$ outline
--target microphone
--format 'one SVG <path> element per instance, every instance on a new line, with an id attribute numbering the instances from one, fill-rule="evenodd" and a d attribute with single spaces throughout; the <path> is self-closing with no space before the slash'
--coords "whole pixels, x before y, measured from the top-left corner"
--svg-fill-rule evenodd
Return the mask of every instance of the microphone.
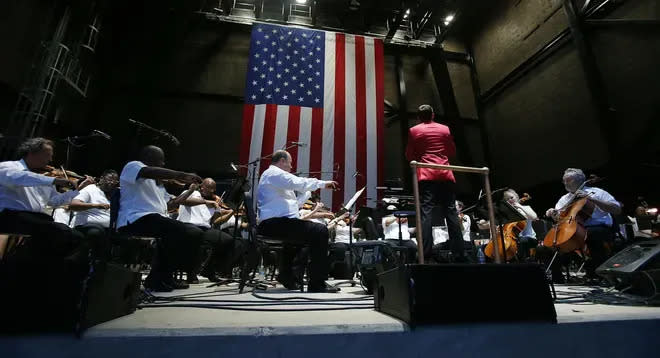
<path id="1" fill-rule="evenodd" d="M 360 171 L 356 171 L 353 175 L 352 177 L 355 178 L 360 175 L 362 175 L 358 172 Z"/>
<path id="2" fill-rule="evenodd" d="M 307 144 L 303 142 L 290 142 L 290 144 L 296 145 L 302 147 L 308 146 L 307 145 Z"/>
<path id="3" fill-rule="evenodd" d="M 111 140 L 112 139 L 111 136 L 99 130 L 92 130 L 93 135 L 98 136 L 100 136 L 107 140 Z"/>

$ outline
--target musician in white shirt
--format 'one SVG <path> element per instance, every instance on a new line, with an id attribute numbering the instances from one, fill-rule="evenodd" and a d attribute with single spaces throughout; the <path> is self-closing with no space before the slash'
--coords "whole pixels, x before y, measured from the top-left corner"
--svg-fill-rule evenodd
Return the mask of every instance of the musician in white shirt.
<path id="1" fill-rule="evenodd" d="M 309 292 L 337 292 L 325 283 L 328 276 L 328 228 L 324 225 L 300 219 L 299 209 L 307 192 L 323 188 L 330 189 L 336 189 L 337 183 L 333 181 L 325 181 L 312 178 L 304 178 L 296 176 L 290 173 L 292 166 L 292 156 L 287 152 L 282 150 L 273 153 L 271 166 L 263 172 L 259 181 L 257 204 L 259 219 L 258 232 L 263 235 L 281 238 L 293 242 L 303 242 L 309 244 L 310 248 Z M 284 250 L 278 281 L 290 289 L 297 289 L 297 281 L 293 275 L 292 269 L 293 253 L 288 250 Z"/>
<path id="2" fill-rule="evenodd" d="M 214 218 L 218 216 L 221 212 L 220 203 L 215 198 L 216 182 L 211 178 L 207 178 L 202 181 L 199 191 L 194 191 L 179 207 L 178 221 L 191 224 L 198 227 L 203 231 L 199 254 L 195 259 L 195 264 L 187 274 L 187 283 L 198 283 L 197 273 L 213 282 L 220 281 L 216 274 L 216 269 L 222 259 L 231 257 L 231 252 L 233 251 L 234 241 L 230 235 L 217 229 L 211 228 L 211 224 Z"/>
<path id="3" fill-rule="evenodd" d="M 518 235 L 518 239 L 519 257 L 524 260 L 530 256 L 530 249 L 537 247 L 536 233 L 533 228 L 533 221 L 538 220 L 537 215 L 531 206 L 522 204 L 518 193 L 513 189 L 507 189 L 503 194 L 503 199 L 507 201 L 511 205 L 526 218 L 526 223 L 525 227 Z"/>
<path id="4" fill-rule="evenodd" d="M 86 187 L 74 198 L 69 206 L 70 210 L 75 213 L 72 222 L 73 227 L 85 235 L 87 241 L 91 244 L 95 251 L 97 257 L 102 257 L 109 258 L 110 254 L 109 228 L 110 224 L 110 201 L 112 193 L 118 187 L 119 181 L 119 177 L 116 171 L 112 170 L 105 170 L 99 178 L 98 184 L 93 184 Z"/>
<path id="5" fill-rule="evenodd" d="M 52 208 L 67 204 L 79 193 L 78 191 L 93 182 L 92 178 L 87 178 L 78 184 L 75 190 L 62 193 L 57 192 L 54 186 L 62 186 L 74 189 L 75 185 L 70 180 L 50 177 L 32 172 L 47 166 L 52 159 L 54 146 L 52 141 L 42 138 L 31 138 L 22 143 L 17 151 L 21 159 L 17 161 L 7 161 L 0 163 L 0 232 L 32 235 L 34 244 L 50 255 L 68 257 L 72 259 L 82 259 L 84 249 L 79 245 L 82 241 L 82 235 L 66 225 L 54 222 L 52 217 L 47 212 L 48 207 Z"/>
<path id="6" fill-rule="evenodd" d="M 175 198 L 166 191 L 161 180 L 166 179 L 174 179 L 187 183 L 199 183 L 202 179 L 197 175 L 164 168 L 164 152 L 157 146 L 147 146 L 141 151 L 140 160 L 127 163 L 122 170 L 120 177 L 120 205 L 118 213 L 117 225 L 119 232 L 133 235 L 148 236 L 159 238 L 157 252 L 155 256 L 151 271 L 145 281 L 145 287 L 155 291 L 170 291 L 174 289 L 187 288 L 187 285 L 174 279 L 173 274 L 176 269 L 189 270 L 193 267 L 202 237 L 202 230 L 195 226 L 172 219 L 168 216 L 168 209 L 174 209 L 198 188 L 195 184 Z"/>
<path id="7" fill-rule="evenodd" d="M 581 169 L 567 168 L 562 178 L 565 189 L 568 193 L 562 196 L 553 208 L 547 210 L 546 215 L 558 221 L 561 210 L 568 206 L 575 199 L 585 198 L 595 206 L 590 218 L 583 223 L 587 232 L 586 243 L 590 257 L 585 263 L 585 271 L 587 278 L 596 279 L 595 269 L 605 261 L 611 253 L 607 245 L 613 243 L 614 233 L 612 215 L 617 215 L 621 213 L 621 204 L 609 193 L 602 189 L 585 185 L 587 181 L 584 173 Z M 553 281 L 560 273 L 562 269 L 553 263 Z M 537 249 L 537 257 L 539 252 Z M 543 256 L 551 256 L 547 254 Z"/>

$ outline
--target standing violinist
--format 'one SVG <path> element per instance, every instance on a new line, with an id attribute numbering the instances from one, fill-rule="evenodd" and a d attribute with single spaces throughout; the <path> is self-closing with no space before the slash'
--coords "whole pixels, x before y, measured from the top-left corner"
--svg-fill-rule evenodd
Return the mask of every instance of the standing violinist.
<path id="1" fill-rule="evenodd" d="M 585 269 L 587 278 L 592 279 L 596 278 L 595 269 L 607 259 L 610 253 L 607 245 L 613 242 L 615 233 L 613 226 L 613 220 L 612 215 L 618 215 L 621 211 L 621 204 L 610 194 L 606 191 L 602 189 L 585 185 L 586 177 L 584 173 L 581 169 L 569 168 L 565 170 L 562 180 L 565 188 L 568 193 L 562 196 L 553 208 L 547 210 L 546 215 L 552 218 L 556 221 L 560 218 L 561 210 L 572 202 L 577 199 L 585 198 L 595 205 L 593 212 L 588 220 L 584 224 L 587 231 L 586 244 L 589 251 L 590 257 L 585 263 Z M 554 266 L 559 266 L 553 264 L 553 280 L 558 269 Z"/>
<path id="2" fill-rule="evenodd" d="M 32 138 L 23 142 L 18 149 L 18 154 L 22 159 L 15 161 L 7 161 L 0 163 L 0 232 L 31 235 L 33 239 L 33 248 L 49 256 L 64 257 L 70 261 L 85 262 L 87 256 L 84 252 L 84 248 L 80 246 L 82 237 L 80 233 L 63 224 L 54 222 L 52 217 L 46 213 L 47 206 L 54 207 L 69 203 L 79 192 L 83 188 L 94 181 L 88 177 L 77 185 L 66 179 L 46 176 L 33 172 L 45 167 L 51 162 L 54 150 L 54 145 L 52 141 L 42 138 Z M 72 190 L 62 193 L 57 192 L 54 186 L 63 186 L 77 190 Z"/>

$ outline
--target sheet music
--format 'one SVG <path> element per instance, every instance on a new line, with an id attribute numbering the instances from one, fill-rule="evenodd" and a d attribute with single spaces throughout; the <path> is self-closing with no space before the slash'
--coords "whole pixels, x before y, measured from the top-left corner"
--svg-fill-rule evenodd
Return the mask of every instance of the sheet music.
<path id="1" fill-rule="evenodd" d="M 355 193 L 355 194 L 344 207 L 345 209 L 350 210 L 351 210 L 351 208 L 360 196 L 364 191 L 366 187 L 366 186 L 364 187 Z"/>

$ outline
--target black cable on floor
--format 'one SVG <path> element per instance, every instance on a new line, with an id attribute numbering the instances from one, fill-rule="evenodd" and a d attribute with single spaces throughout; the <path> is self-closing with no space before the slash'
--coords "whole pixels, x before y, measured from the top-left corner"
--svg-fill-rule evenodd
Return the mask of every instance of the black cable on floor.
<path id="1" fill-rule="evenodd" d="M 212 309 L 216 309 L 240 311 L 247 311 L 270 312 L 295 312 L 318 311 L 334 311 L 345 310 L 368 309 L 374 309 L 371 306 L 367 307 L 348 307 L 326 308 L 311 308 L 289 309 L 270 309 L 248 308 L 239 307 L 227 305 L 193 305 L 195 304 L 177 305 L 170 304 L 164 305 L 160 305 L 144 304 L 142 305 L 138 305 L 138 308 L 151 308 L 174 307 L 195 308 Z"/>
<path id="2" fill-rule="evenodd" d="M 305 297 L 303 296 L 281 297 L 273 297 L 263 296 L 252 291 L 252 296 L 261 299 L 268 300 L 283 301 L 294 300 L 319 301 L 341 302 L 352 301 L 365 301 L 373 299 L 373 295 L 363 296 L 359 298 L 325 298 L 327 299 Z"/>

